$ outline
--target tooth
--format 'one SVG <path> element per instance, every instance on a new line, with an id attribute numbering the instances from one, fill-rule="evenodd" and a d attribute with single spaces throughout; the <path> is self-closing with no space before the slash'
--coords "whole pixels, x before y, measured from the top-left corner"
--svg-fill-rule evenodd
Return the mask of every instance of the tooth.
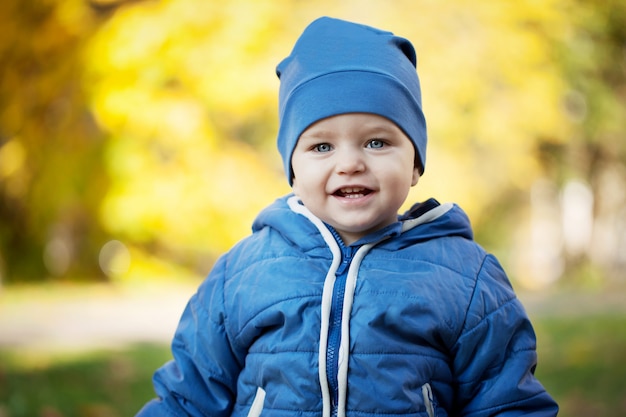
<path id="1" fill-rule="evenodd" d="M 363 191 L 365 189 L 361 188 L 355 188 L 351 187 L 347 188 L 341 189 L 342 193 L 348 194 L 355 193 L 359 193 Z"/>

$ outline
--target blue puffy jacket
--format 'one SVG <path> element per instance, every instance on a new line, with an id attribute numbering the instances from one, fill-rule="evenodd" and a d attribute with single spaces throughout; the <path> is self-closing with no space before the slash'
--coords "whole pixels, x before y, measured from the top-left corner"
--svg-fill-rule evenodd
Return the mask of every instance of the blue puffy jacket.
<path id="1" fill-rule="evenodd" d="M 292 196 L 286 196 L 263 211 L 253 225 L 253 233 L 221 257 L 186 307 L 171 345 L 174 359 L 155 373 L 154 383 L 159 399 L 151 401 L 140 411 L 139 416 L 353 416 L 357 417 L 394 416 L 555 416 L 559 408 L 533 375 L 536 363 L 535 334 L 498 261 L 475 243 L 467 217 L 455 204 L 440 205 L 433 200 L 415 207 L 397 223 L 346 247 L 335 233 L 314 216 Z"/>

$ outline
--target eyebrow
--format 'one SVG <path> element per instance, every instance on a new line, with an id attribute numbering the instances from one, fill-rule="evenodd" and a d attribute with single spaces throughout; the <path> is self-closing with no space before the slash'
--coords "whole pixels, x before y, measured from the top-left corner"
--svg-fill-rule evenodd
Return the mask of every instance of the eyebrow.
<path id="1" fill-rule="evenodd" d="M 322 139 L 331 137 L 334 135 L 334 131 L 330 129 L 315 129 L 311 130 L 307 129 L 300 135 L 300 139 L 301 138 Z"/>

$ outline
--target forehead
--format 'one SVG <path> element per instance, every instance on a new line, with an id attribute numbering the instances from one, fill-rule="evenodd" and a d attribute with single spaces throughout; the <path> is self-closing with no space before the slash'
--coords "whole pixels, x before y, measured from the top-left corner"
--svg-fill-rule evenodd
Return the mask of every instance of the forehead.
<path id="1" fill-rule="evenodd" d="M 347 132 L 377 132 L 393 134 L 403 134 L 396 124 L 384 117 L 375 114 L 365 113 L 349 113 L 345 114 L 337 115 L 322 119 L 314 123 L 305 129 L 301 135 L 301 138 L 313 137 L 318 138 L 330 137 Z"/>

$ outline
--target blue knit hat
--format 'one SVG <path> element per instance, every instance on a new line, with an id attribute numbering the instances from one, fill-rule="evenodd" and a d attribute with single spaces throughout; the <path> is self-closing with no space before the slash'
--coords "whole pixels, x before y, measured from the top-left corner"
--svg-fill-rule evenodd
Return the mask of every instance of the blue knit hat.
<path id="1" fill-rule="evenodd" d="M 427 139 L 425 118 L 422 110 L 420 85 L 416 70 L 416 54 L 411 42 L 386 31 L 363 25 L 326 17 L 321 17 L 308 26 L 297 41 L 290 55 L 277 66 L 276 72 L 280 80 L 279 103 L 280 123 L 277 142 L 289 183 L 292 183 L 291 157 L 297 141 L 304 130 L 317 121 L 335 115 L 360 112 L 377 114 L 394 122 L 411 139 L 416 151 L 416 163 L 421 174 L 424 170 Z"/>

